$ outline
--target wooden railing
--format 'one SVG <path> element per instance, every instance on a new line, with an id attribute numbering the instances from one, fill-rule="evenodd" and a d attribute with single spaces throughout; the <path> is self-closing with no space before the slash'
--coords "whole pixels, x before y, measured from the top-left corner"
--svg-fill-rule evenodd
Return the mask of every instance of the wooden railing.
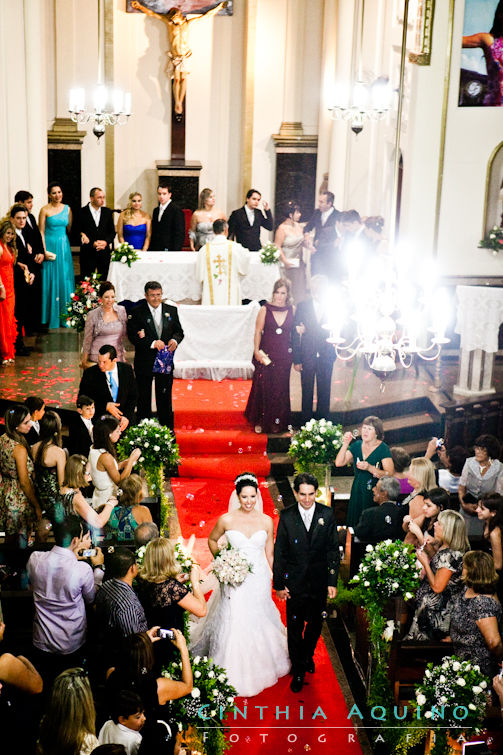
<path id="1" fill-rule="evenodd" d="M 456 445 L 460 445 L 467 449 L 471 448 L 475 440 L 479 435 L 488 433 L 495 436 L 503 442 L 503 393 L 495 393 L 471 399 L 468 398 L 441 404 L 445 411 L 444 441 L 447 448 L 451 448 Z"/>

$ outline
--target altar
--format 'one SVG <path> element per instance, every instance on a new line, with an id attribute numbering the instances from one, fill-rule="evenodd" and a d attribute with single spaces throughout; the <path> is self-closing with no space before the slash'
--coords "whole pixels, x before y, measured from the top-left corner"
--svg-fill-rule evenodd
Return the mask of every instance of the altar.
<path id="1" fill-rule="evenodd" d="M 197 379 L 201 378 L 218 381 L 228 378 L 250 379 L 253 375 L 254 369 L 252 361 L 254 346 L 254 333 L 257 316 L 260 309 L 258 302 L 254 301 L 247 305 L 237 306 L 202 306 L 182 305 L 178 306 L 178 313 L 185 337 L 176 350 L 174 377 L 186 379 Z"/>
<path id="2" fill-rule="evenodd" d="M 137 301 L 144 297 L 144 284 L 150 280 L 160 281 L 165 297 L 177 302 L 185 300 L 201 301 L 202 285 L 195 277 L 196 252 L 184 252 L 139 252 L 139 260 L 133 263 L 130 268 L 126 264 L 111 261 L 107 279 L 115 285 L 116 301 L 128 300 Z M 274 282 L 281 276 L 279 265 L 265 265 L 261 262 L 259 253 L 252 253 L 249 273 L 241 281 L 242 298 L 258 301 L 271 298 Z"/>

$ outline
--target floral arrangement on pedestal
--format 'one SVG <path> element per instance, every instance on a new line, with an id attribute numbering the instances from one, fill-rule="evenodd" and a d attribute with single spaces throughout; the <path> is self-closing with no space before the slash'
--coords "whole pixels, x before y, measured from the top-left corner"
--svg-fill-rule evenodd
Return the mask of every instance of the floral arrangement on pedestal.
<path id="1" fill-rule="evenodd" d="M 97 307 L 99 303 L 98 290 L 101 275 L 94 273 L 89 277 L 86 277 L 76 288 L 65 308 L 65 312 L 60 316 L 65 322 L 67 327 L 71 327 L 78 332 L 82 332 L 85 327 L 85 323 L 88 312 Z"/>
<path id="2" fill-rule="evenodd" d="M 342 425 L 334 424 L 330 421 L 323 418 L 319 420 L 311 419 L 297 431 L 293 433 L 288 451 L 288 455 L 294 459 L 294 465 L 296 473 L 310 473 L 316 477 L 320 486 L 329 486 L 331 465 L 342 443 L 343 431 Z"/>
<path id="3" fill-rule="evenodd" d="M 352 600 L 365 608 L 369 629 L 370 645 L 372 649 L 372 672 L 368 695 L 368 705 L 384 705 L 392 700 L 387 673 L 389 650 L 389 642 L 393 639 L 394 628 L 383 614 L 384 607 L 391 598 L 400 597 L 407 601 L 413 598 L 420 582 L 419 577 L 420 568 L 418 564 L 413 546 L 388 539 L 374 546 L 369 544 L 366 548 L 366 553 L 359 566 L 359 571 L 348 584 L 356 586 L 352 592 Z"/>
<path id="4" fill-rule="evenodd" d="M 130 268 L 132 263 L 136 261 L 140 258 L 138 253 L 132 245 L 126 242 L 122 242 L 118 247 L 114 249 L 111 255 L 111 261 L 118 262 L 125 264 Z"/>
<path id="5" fill-rule="evenodd" d="M 260 258 L 262 263 L 266 265 L 270 265 L 277 264 L 280 259 L 280 253 L 279 249 L 276 244 L 269 242 L 260 250 Z"/>
<path id="6" fill-rule="evenodd" d="M 483 248 L 487 249 L 492 250 L 493 254 L 496 255 L 503 250 L 503 227 L 497 226 L 495 224 L 487 236 L 479 242 L 479 248 Z"/>
<path id="7" fill-rule="evenodd" d="M 415 689 L 416 707 L 411 725 L 404 730 L 404 734 L 398 745 L 397 752 L 404 753 L 428 735 L 431 742 L 430 755 L 447 755 L 453 751 L 453 745 L 479 733 L 489 700 L 490 680 L 481 673 L 479 666 L 454 656 L 445 656 L 440 664 L 428 663 L 423 680 Z"/>
<path id="8" fill-rule="evenodd" d="M 194 680 L 194 685 L 191 694 L 170 703 L 172 718 L 177 721 L 180 732 L 184 731 L 184 739 L 191 749 L 210 755 L 221 755 L 230 745 L 224 737 L 227 728 L 221 720 L 232 710 L 237 692 L 229 683 L 225 669 L 214 664 L 211 658 L 198 656 L 194 657 L 190 656 Z M 178 681 L 182 679 L 181 662 L 174 661 L 161 671 L 164 677 Z"/>
<path id="9" fill-rule="evenodd" d="M 160 495 L 161 501 L 160 532 L 164 533 L 170 512 L 169 501 L 165 491 L 164 478 L 164 469 L 176 466 L 180 462 L 179 449 L 172 431 L 168 428 L 163 426 L 155 419 L 145 419 L 135 426 L 129 426 L 117 444 L 118 452 L 122 458 L 127 458 L 135 447 L 141 450 L 139 461 L 144 471 L 149 490 L 154 495 Z"/>
<path id="10" fill-rule="evenodd" d="M 240 550 L 229 545 L 224 549 L 220 549 L 210 567 L 220 584 L 233 587 L 242 584 L 248 575 L 252 570 L 252 566 Z"/>

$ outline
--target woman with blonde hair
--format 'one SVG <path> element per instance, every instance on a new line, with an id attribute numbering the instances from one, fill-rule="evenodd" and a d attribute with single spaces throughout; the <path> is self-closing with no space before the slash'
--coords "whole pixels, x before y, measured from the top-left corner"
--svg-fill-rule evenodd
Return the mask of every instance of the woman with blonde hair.
<path id="1" fill-rule="evenodd" d="M 449 510 L 440 512 L 434 526 L 434 537 L 441 545 L 431 561 L 423 549 L 417 550 L 417 558 L 423 567 L 425 575 L 416 594 L 416 609 L 410 630 L 406 638 L 407 640 L 438 641 L 445 639 L 449 634 L 452 608 L 462 589 L 461 579 L 463 563 L 463 555 L 470 547 L 467 537 L 465 521 L 459 512 Z"/>
<path id="2" fill-rule="evenodd" d="M 147 251 L 149 246 L 151 235 L 151 216 L 142 209 L 142 195 L 138 192 L 132 192 L 128 198 L 128 204 L 125 210 L 120 213 L 117 224 L 117 235 L 120 243 L 127 243 L 131 245 L 136 249 L 143 251 Z"/>
<path id="3" fill-rule="evenodd" d="M 411 519 L 416 519 L 421 515 L 425 501 L 424 493 L 428 490 L 436 487 L 435 470 L 433 463 L 428 459 L 424 457 L 412 458 L 407 475 L 407 479 L 413 490 L 406 499 L 402 502 L 402 506 L 409 505 L 409 512 Z"/>
<path id="4" fill-rule="evenodd" d="M 37 751 L 38 755 L 89 755 L 99 743 L 96 734 L 96 715 L 91 688 L 87 674 L 82 668 L 72 668 L 63 672 L 55 679 L 45 714 L 41 723 Z"/>
<path id="5" fill-rule="evenodd" d="M 80 490 L 90 484 L 91 479 L 89 462 L 84 456 L 75 454 L 69 457 L 66 463 L 63 484 L 61 488 L 61 496 L 59 508 L 55 513 L 55 517 L 60 520 L 74 516 L 83 519 L 91 528 L 102 529 L 108 521 L 111 513 L 117 502 L 116 497 L 111 497 L 101 508 L 99 513 L 91 507 Z"/>
<path id="6" fill-rule="evenodd" d="M 291 301 L 289 279 L 279 278 L 274 284 L 271 300 L 261 307 L 257 316 L 254 338 L 254 355 L 253 362 L 255 369 L 251 388 L 245 412 L 246 419 L 254 425 L 257 433 L 281 433 L 287 430 L 291 422 L 290 391 L 290 376 L 292 361 L 291 336 L 294 318 L 294 311 Z"/>
<path id="7" fill-rule="evenodd" d="M 190 575 L 193 593 L 180 581 L 182 575 L 180 566 L 176 560 L 174 546 L 167 538 L 159 537 L 149 542 L 146 548 L 143 563 L 138 574 L 138 595 L 144 609 L 148 625 L 184 630 L 184 612 L 187 611 L 197 617 L 204 617 L 206 613 L 206 602 L 200 585 L 201 571 L 197 564 L 193 564 Z M 154 647 L 157 660 L 164 663 L 172 657 L 172 649 L 170 643 L 157 643 Z"/>
<path id="8" fill-rule="evenodd" d="M 221 210 L 215 207 L 215 194 L 213 190 L 209 188 L 204 188 L 199 195 L 198 209 L 192 214 L 191 219 L 189 233 L 189 240 L 191 251 L 197 251 L 208 242 L 212 241 L 214 236 L 213 229 L 213 222 L 218 219 L 227 220 L 225 213 Z"/>
<path id="9" fill-rule="evenodd" d="M 118 492 L 118 502 L 111 512 L 107 527 L 108 534 L 120 542 L 130 542 L 134 540 L 134 531 L 141 524 L 145 522 L 153 522 L 152 517 L 149 507 L 140 504 L 144 497 L 143 490 L 143 484 L 141 478 L 136 474 L 132 474 L 121 483 Z"/>

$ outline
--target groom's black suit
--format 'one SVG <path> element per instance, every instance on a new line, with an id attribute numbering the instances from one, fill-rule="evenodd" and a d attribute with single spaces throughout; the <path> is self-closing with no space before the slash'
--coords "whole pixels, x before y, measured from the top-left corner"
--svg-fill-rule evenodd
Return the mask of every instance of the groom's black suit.
<path id="1" fill-rule="evenodd" d="M 294 676 L 303 675 L 306 664 L 311 660 L 321 632 L 323 619 L 322 614 L 326 605 L 328 585 L 336 587 L 340 560 L 336 525 L 332 509 L 319 503 L 314 503 L 315 509 L 309 532 L 306 528 L 297 503 L 283 511 L 280 516 L 274 551 L 273 578 L 273 588 L 278 591 L 288 588 L 290 595 L 286 602 L 288 639 L 288 648 Z"/>

